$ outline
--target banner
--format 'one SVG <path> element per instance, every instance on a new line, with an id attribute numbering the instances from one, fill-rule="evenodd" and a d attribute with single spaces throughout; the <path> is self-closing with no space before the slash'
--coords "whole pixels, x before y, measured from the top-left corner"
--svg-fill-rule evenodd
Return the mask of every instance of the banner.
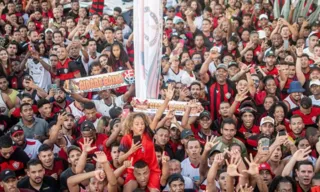
<path id="1" fill-rule="evenodd" d="M 134 77 L 134 71 L 132 70 L 126 70 L 124 71 L 119 71 L 111 73 L 104 74 L 86 77 L 67 80 L 64 83 L 64 88 L 68 89 L 69 90 L 73 93 L 78 93 L 87 92 L 98 91 L 117 88 L 120 87 L 132 84 L 135 82 Z"/>
<path id="2" fill-rule="evenodd" d="M 133 98 L 131 102 L 132 107 L 133 107 L 135 112 L 140 112 L 152 114 L 155 114 L 160 107 L 163 103 L 163 100 L 151 99 L 146 99 Z M 174 101 L 170 101 L 168 105 L 168 107 L 163 114 L 167 114 L 169 110 L 174 110 L 174 114 L 178 116 L 183 116 L 188 102 Z M 190 114 L 190 116 L 199 116 L 202 111 L 204 110 L 201 104 L 202 103 L 197 102 L 197 107 L 192 108 Z"/>
<path id="3" fill-rule="evenodd" d="M 136 0 L 134 3 L 134 58 L 136 88 L 136 96 L 143 99 L 151 98 L 156 99 L 159 93 L 159 81 L 161 69 L 162 43 L 162 35 L 163 31 L 162 22 L 162 14 L 163 16 L 162 7 L 162 0 Z"/>

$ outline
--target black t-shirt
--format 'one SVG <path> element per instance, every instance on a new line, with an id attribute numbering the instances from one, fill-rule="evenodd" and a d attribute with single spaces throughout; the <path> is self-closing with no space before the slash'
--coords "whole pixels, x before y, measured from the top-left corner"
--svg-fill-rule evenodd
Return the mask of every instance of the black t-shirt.
<path id="1" fill-rule="evenodd" d="M 44 192 L 56 192 L 60 191 L 59 186 L 57 182 L 53 177 L 49 176 L 44 176 L 43 181 L 41 187 L 39 191 Z M 17 185 L 20 188 L 30 189 L 31 190 L 38 191 L 31 186 L 30 182 L 29 177 L 25 177 L 19 181 Z"/>
<path id="2" fill-rule="evenodd" d="M 3 158 L 5 157 L 0 156 L 0 164 L 1 170 L 8 169 L 14 171 L 17 176 L 23 176 L 25 175 L 25 171 L 24 170 L 27 164 L 30 159 L 29 157 L 21 148 L 17 147 L 11 155 L 9 159 Z"/>
<path id="3" fill-rule="evenodd" d="M 76 69 L 80 71 L 81 77 L 85 77 L 88 76 L 87 72 L 84 67 L 83 64 L 82 60 L 82 56 L 79 56 L 79 57 L 75 59 L 71 58 L 72 60 L 69 64 L 70 68 L 72 69 Z"/>
<path id="4" fill-rule="evenodd" d="M 73 173 L 71 168 L 66 169 L 63 173 L 62 171 L 62 174 L 60 176 L 60 189 L 61 191 L 66 190 L 68 190 L 67 181 L 68 178 L 76 174 L 74 173 Z M 95 170 L 95 168 L 93 164 L 87 163 L 84 168 L 85 172 L 90 172 Z"/>
<path id="5" fill-rule="evenodd" d="M 210 36 L 205 36 L 203 32 L 201 30 L 197 29 L 196 30 L 194 33 L 194 37 L 195 36 L 198 34 L 200 34 L 204 36 L 204 46 L 209 48 L 210 50 L 213 46 L 214 39 L 213 36 L 213 32 L 210 32 Z"/>

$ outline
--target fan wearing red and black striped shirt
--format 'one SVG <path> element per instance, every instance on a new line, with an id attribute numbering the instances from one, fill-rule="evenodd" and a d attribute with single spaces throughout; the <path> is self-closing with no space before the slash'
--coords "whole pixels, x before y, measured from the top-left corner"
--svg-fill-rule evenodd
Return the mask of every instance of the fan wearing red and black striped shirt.
<path id="1" fill-rule="evenodd" d="M 57 51 L 57 53 L 59 61 L 57 64 L 56 68 L 57 72 L 57 78 L 60 79 L 60 85 L 62 85 L 63 84 L 65 80 L 81 77 L 81 75 L 79 67 L 77 65 L 71 64 L 73 63 L 71 59 L 69 58 L 67 50 L 65 47 L 59 47 Z"/>

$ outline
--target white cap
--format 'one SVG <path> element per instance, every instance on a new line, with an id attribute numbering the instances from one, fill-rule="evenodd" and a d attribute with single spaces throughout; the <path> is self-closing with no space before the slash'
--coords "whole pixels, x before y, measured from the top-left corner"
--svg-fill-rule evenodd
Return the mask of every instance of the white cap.
<path id="1" fill-rule="evenodd" d="M 320 83 L 320 80 L 312 80 L 309 85 L 310 88 L 312 85 L 318 85 L 319 87 Z"/>
<path id="2" fill-rule="evenodd" d="M 49 32 L 53 33 L 53 30 L 51 28 L 47 28 L 45 31 L 45 35 L 48 31 Z"/>
<path id="3" fill-rule="evenodd" d="M 267 116 L 263 118 L 262 118 L 260 123 L 260 127 L 261 126 L 266 123 L 272 123 L 274 126 L 274 119 L 272 117 L 268 116 Z"/>
<path id="4" fill-rule="evenodd" d="M 268 20 L 268 16 L 266 14 L 262 14 L 259 16 L 259 20 L 260 20 L 264 18 Z"/>

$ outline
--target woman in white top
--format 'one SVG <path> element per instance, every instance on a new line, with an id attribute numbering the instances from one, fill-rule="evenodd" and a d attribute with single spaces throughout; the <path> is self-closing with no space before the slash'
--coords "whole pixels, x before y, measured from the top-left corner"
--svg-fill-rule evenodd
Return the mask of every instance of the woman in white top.
<path id="1" fill-rule="evenodd" d="M 181 82 L 182 77 L 186 72 L 186 71 L 179 68 L 180 60 L 179 61 L 179 56 L 171 56 L 170 61 L 170 67 L 166 70 L 167 69 L 163 69 L 164 77 L 164 81 L 167 82 L 168 80 L 172 80 L 176 82 Z"/>
<path id="2" fill-rule="evenodd" d="M 193 71 L 194 71 L 195 66 L 194 62 L 190 59 L 188 59 L 182 63 L 183 69 L 187 72 L 183 74 L 181 81 L 181 83 L 186 85 L 189 86 L 192 82 L 196 80 L 196 77 Z"/>

